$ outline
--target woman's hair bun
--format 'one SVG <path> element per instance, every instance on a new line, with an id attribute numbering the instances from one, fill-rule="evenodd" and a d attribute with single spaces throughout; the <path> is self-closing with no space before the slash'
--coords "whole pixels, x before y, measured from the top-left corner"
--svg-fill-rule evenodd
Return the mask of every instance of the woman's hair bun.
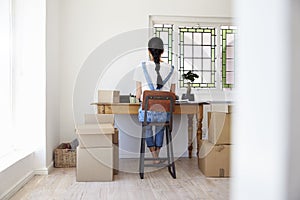
<path id="1" fill-rule="evenodd" d="M 164 49 L 163 42 L 159 37 L 154 37 L 150 39 L 148 43 L 148 48 L 151 49 L 159 49 L 163 50 Z"/>

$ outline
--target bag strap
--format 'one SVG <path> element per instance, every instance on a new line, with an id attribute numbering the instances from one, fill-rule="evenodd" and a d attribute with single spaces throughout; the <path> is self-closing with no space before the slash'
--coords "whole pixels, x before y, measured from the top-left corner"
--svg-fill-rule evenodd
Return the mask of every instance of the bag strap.
<path id="1" fill-rule="evenodd" d="M 148 72 L 146 68 L 146 66 L 145 62 L 142 62 L 142 66 L 145 77 L 149 86 L 150 90 L 155 90 L 155 89 L 152 82 Z"/>
<path id="2" fill-rule="evenodd" d="M 163 85 L 165 85 L 165 84 L 170 78 L 174 70 L 174 66 L 171 66 L 171 70 L 168 75 L 163 81 Z"/>
<path id="3" fill-rule="evenodd" d="M 150 88 L 150 90 L 157 90 L 154 87 L 154 86 L 149 75 L 148 71 L 147 71 L 145 62 L 142 62 L 142 66 L 145 77 Z M 163 81 L 163 85 L 167 84 L 166 83 L 170 78 L 173 73 L 174 69 L 174 66 L 171 66 L 171 70 L 167 76 Z"/>

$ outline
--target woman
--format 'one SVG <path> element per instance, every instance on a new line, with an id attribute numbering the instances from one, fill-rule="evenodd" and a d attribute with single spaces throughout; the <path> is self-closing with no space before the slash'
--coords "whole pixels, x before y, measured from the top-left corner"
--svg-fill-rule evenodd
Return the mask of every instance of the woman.
<path id="1" fill-rule="evenodd" d="M 164 51 L 163 41 L 159 37 L 154 37 L 149 40 L 148 45 L 148 52 L 150 61 L 144 62 L 141 63 L 136 70 L 134 75 L 134 79 L 136 82 L 136 98 L 141 100 L 142 98 L 143 91 L 147 90 L 151 90 L 170 91 L 175 93 L 176 84 L 178 81 L 178 74 L 176 70 L 170 65 L 162 61 L 161 57 Z M 164 131 L 163 127 L 159 127 L 155 126 L 155 136 L 153 136 L 153 132 L 151 127 L 146 127 L 146 140 L 147 146 L 152 154 L 153 158 L 158 158 L 160 150 L 163 144 Z M 159 163 L 159 160 L 155 160 L 154 163 Z"/>

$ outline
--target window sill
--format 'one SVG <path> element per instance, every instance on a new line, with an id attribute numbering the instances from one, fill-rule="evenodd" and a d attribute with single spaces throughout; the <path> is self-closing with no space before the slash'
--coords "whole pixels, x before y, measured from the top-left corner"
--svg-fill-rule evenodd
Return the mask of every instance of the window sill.
<path id="1" fill-rule="evenodd" d="M 4 155 L 0 158 L 0 173 L 4 171 L 8 168 L 10 167 L 20 160 L 28 156 L 34 152 L 32 150 L 16 149 L 12 149 L 11 151 Z"/>

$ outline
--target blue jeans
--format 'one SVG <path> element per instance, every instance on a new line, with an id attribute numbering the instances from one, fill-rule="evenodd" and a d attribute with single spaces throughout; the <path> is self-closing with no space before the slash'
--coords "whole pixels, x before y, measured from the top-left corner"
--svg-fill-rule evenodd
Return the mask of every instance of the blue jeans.
<path id="1" fill-rule="evenodd" d="M 155 126 L 155 133 L 156 133 L 153 137 L 153 133 L 152 126 L 146 126 L 146 138 L 145 138 L 147 145 L 147 147 L 162 147 L 163 143 L 164 133 L 165 128 L 161 126 Z"/>

